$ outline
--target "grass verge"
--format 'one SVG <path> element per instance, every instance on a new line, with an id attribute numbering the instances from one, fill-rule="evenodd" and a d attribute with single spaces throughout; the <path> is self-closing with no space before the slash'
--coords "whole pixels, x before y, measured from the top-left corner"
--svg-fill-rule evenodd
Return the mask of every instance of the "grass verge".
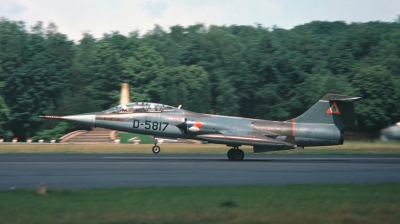
<path id="1" fill-rule="evenodd" d="M 397 223 L 400 218 L 400 184 L 391 183 L 362 185 L 350 184 L 285 185 L 281 186 L 231 186 L 209 187 L 156 187 L 119 189 L 69 190 L 54 190 L 45 195 L 37 195 L 35 191 L 27 190 L 0 191 L 0 223 L 149 223 Z"/>
<path id="2" fill-rule="evenodd" d="M 137 134 L 131 133 L 119 133 L 118 136 L 120 137 L 121 143 L 128 143 L 132 144 L 133 143 L 128 140 L 135 137 L 138 137 L 140 139 L 140 143 L 143 144 L 153 144 L 154 142 L 154 138 L 152 136 L 146 135 Z"/>
<path id="3" fill-rule="evenodd" d="M 147 153 L 151 154 L 151 149 L 152 145 L 148 144 L 141 144 L 137 145 L 129 144 L 58 144 L 60 143 L 52 144 L 48 143 L 44 144 L 33 143 L 29 144 L 25 143 L 0 143 L 0 153 Z M 336 146 L 316 147 L 308 147 L 303 150 L 301 149 L 288 150 L 284 151 L 268 152 L 271 154 L 372 154 L 395 155 L 400 155 L 400 143 L 395 141 L 386 143 L 380 142 L 347 142 L 343 145 Z M 163 153 L 182 153 L 205 154 L 225 154 L 229 148 L 224 145 L 212 144 L 160 144 Z M 240 147 L 247 153 L 253 153 L 252 147 L 246 146 Z"/>

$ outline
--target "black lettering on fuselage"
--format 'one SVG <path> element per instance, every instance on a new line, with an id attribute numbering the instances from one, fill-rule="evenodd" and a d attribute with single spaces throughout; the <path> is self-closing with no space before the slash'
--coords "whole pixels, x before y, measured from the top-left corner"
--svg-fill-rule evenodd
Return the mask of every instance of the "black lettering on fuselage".
<path id="1" fill-rule="evenodd" d="M 139 128 L 139 126 L 145 126 L 144 128 L 148 130 L 161 131 L 165 131 L 165 130 L 169 124 L 168 122 L 162 122 L 152 121 L 146 120 L 143 125 L 143 123 L 140 123 L 140 120 L 136 119 L 134 119 L 133 122 L 133 128 Z"/>

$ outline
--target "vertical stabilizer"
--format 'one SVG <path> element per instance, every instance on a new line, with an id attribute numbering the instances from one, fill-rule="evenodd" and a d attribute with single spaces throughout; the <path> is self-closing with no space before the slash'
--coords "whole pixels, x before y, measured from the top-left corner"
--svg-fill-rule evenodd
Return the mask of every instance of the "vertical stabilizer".
<path id="1" fill-rule="evenodd" d="M 353 101 L 360 99 L 360 97 L 356 97 L 334 94 L 327 94 L 315 104 L 308 110 L 304 113 L 298 117 L 293 120 L 297 123 L 314 123 L 333 124 L 337 126 L 342 129 L 348 126 L 352 126 L 356 124 L 356 118 L 354 109 L 353 105 Z"/>

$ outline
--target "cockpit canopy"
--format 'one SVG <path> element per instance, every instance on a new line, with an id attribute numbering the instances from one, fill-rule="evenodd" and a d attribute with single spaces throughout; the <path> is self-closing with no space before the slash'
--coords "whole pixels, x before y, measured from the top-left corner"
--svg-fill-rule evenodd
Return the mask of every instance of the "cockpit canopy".
<path id="1" fill-rule="evenodd" d="M 107 113 L 154 113 L 166 111 L 174 111 L 174 107 L 166 105 L 153 103 L 147 102 L 132 102 L 134 103 L 125 104 L 116 106 L 102 112 Z"/>

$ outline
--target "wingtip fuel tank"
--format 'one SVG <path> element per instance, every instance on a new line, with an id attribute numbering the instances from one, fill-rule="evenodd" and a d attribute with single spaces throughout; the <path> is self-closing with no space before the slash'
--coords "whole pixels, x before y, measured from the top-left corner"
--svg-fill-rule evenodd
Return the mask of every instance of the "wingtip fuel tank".
<path id="1" fill-rule="evenodd" d="M 380 131 L 380 138 L 381 140 L 386 142 L 393 139 L 400 139 L 400 122 L 397 122 L 395 125 L 385 128 Z"/>

